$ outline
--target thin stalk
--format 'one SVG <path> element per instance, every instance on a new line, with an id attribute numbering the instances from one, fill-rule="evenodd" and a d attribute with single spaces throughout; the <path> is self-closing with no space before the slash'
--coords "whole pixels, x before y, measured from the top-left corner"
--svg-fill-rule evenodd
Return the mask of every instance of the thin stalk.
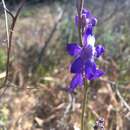
<path id="1" fill-rule="evenodd" d="M 86 129 L 89 129 L 88 124 L 89 118 L 91 113 L 89 113 L 88 109 L 89 111 L 88 107 L 89 99 L 90 98 L 89 91 L 90 89 L 89 84 L 86 80 L 87 83 L 86 84 L 87 89 L 86 92 L 87 90 L 86 95 L 86 99 L 85 104 L 86 104 L 85 108 L 86 118 L 84 119 L 84 123 L 86 120 L 86 126 L 85 124 Z"/>
<path id="2" fill-rule="evenodd" d="M 82 22 L 81 24 L 82 17 L 82 13 L 84 2 L 84 0 L 77 0 L 77 10 L 79 19 L 78 24 L 78 31 L 79 35 L 80 45 L 83 46 L 82 35 Z M 84 118 L 86 106 L 87 104 L 86 103 L 87 97 L 88 85 L 86 84 L 88 84 L 85 78 L 84 74 L 81 75 L 84 77 L 84 82 L 83 80 L 84 84 L 84 97 L 82 107 L 81 122 L 81 130 L 84 130 Z"/>
<path id="3" fill-rule="evenodd" d="M 0 95 L 0 100 L 1 98 L 2 97 L 9 86 L 5 84 L 7 83 L 9 75 L 9 71 L 10 57 L 12 42 L 12 38 L 14 30 L 15 25 L 19 14 L 26 0 L 21 0 L 21 3 L 20 3 L 16 13 L 15 16 L 7 9 L 5 4 L 4 0 L 2 0 L 5 13 L 6 18 L 4 19 L 6 19 L 6 23 L 7 37 L 8 41 L 7 52 L 7 59 L 6 63 L 7 61 L 6 66 L 6 74 L 5 79 L 2 85 L 1 87 L 0 85 L 0 89 L 3 88 L 4 88 Z M 8 18 L 6 13 L 10 14 L 12 18 L 12 22 L 11 25 L 9 32 L 8 33 L 8 29 L 9 29 L 7 25 L 8 25 L 8 23 L 7 19 L 8 21 L 7 17 Z M 6 85 L 6 88 L 5 86 Z"/>
<path id="4" fill-rule="evenodd" d="M 87 97 L 88 85 L 86 79 L 84 77 L 84 96 L 82 105 L 82 109 L 81 122 L 81 130 L 84 130 L 84 118 L 86 106 L 87 104 L 86 105 Z"/>
<path id="5" fill-rule="evenodd" d="M 4 83 L 5 85 L 8 79 L 9 74 L 9 70 L 10 56 L 12 43 L 12 39 L 14 28 L 15 27 L 18 16 L 26 0 L 22 0 L 21 3 L 20 3 L 16 13 L 14 17 L 13 15 L 10 11 L 10 15 L 11 13 L 13 17 L 12 16 L 13 20 L 10 28 L 9 38 L 8 41 L 9 39 L 8 44 L 7 53 L 7 57 L 6 70 L 6 75 Z M 6 11 L 6 7 L 4 7 L 5 9 Z"/>
<path id="6" fill-rule="evenodd" d="M 77 10 L 79 19 L 78 26 L 78 30 L 80 43 L 81 47 L 83 45 L 82 40 L 82 27 L 81 22 L 82 16 L 82 12 L 84 1 L 85 0 L 77 0 Z"/>
<path id="7" fill-rule="evenodd" d="M 9 46 L 9 32 L 8 21 L 8 17 L 6 8 L 5 1 L 3 0 L 2 1 L 4 9 L 5 19 L 5 23 L 7 36 L 7 49 Z"/>

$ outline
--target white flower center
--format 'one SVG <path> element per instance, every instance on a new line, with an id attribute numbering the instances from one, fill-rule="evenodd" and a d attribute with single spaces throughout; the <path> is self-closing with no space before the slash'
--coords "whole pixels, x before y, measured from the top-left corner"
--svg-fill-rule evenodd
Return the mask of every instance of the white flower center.
<path id="1" fill-rule="evenodd" d="M 91 35 L 89 35 L 87 39 L 88 46 L 89 44 L 92 48 L 93 56 L 95 53 L 95 49 L 94 44 L 95 46 L 95 37 Z"/>
<path id="2" fill-rule="evenodd" d="M 95 41 L 95 37 L 91 35 L 89 35 L 87 39 L 87 40 L 88 45 L 92 45 L 90 46 L 94 47 Z"/>

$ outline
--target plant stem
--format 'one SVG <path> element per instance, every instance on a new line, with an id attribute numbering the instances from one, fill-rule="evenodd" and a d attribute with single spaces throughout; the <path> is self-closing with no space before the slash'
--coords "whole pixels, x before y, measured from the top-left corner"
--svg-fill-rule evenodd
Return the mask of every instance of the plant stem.
<path id="1" fill-rule="evenodd" d="M 9 32 L 8 21 L 8 17 L 6 8 L 5 1 L 3 0 L 2 1 L 4 9 L 5 17 L 5 23 L 7 36 L 7 48 L 9 45 Z"/>
<path id="2" fill-rule="evenodd" d="M 83 45 L 82 40 L 82 27 L 81 22 L 82 16 L 82 12 L 84 1 L 85 0 L 77 0 L 77 10 L 79 19 L 78 26 L 79 38 L 81 47 Z"/>
<path id="3" fill-rule="evenodd" d="M 8 13 L 11 14 L 12 18 L 13 18 L 13 20 L 11 24 L 9 35 L 8 41 L 7 52 L 7 57 L 6 70 L 6 76 L 4 81 L 4 85 L 3 86 L 5 85 L 8 79 L 9 75 L 9 70 L 10 56 L 12 44 L 12 39 L 14 28 L 15 27 L 18 16 L 26 0 L 21 0 L 21 3 L 20 3 L 16 13 L 15 16 L 10 12 Z M 4 9 L 5 11 L 6 9 L 6 5 Z"/>
<path id="4" fill-rule="evenodd" d="M 82 22 L 81 24 L 82 18 L 82 12 L 83 8 L 84 0 L 77 0 L 77 9 L 79 21 L 78 22 L 78 31 L 79 35 L 80 45 L 83 46 L 82 35 Z M 84 74 L 81 75 L 84 77 L 84 82 L 83 80 L 84 84 L 84 97 L 82 107 L 81 123 L 81 130 L 84 130 L 84 118 L 86 106 L 87 94 L 88 89 L 87 82 L 85 78 Z"/>
<path id="5" fill-rule="evenodd" d="M 87 82 L 84 77 L 84 96 L 82 105 L 82 109 L 81 122 L 81 130 L 84 130 L 84 118 L 86 105 L 87 98 L 87 94 L 88 88 Z"/>

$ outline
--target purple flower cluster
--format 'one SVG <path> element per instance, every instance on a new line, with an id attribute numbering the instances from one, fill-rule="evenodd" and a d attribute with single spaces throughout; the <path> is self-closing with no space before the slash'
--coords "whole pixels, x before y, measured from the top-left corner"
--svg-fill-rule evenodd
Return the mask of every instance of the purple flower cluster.
<path id="1" fill-rule="evenodd" d="M 83 84 L 83 79 L 84 77 L 89 80 L 94 80 L 104 75 L 104 72 L 97 68 L 95 60 L 101 56 L 104 52 L 104 47 L 101 45 L 94 45 L 95 43 L 95 38 L 93 33 L 94 27 L 95 27 L 97 23 L 97 19 L 91 14 L 91 12 L 85 9 L 83 9 L 81 18 L 78 17 L 80 16 L 75 16 L 75 20 L 76 28 L 79 26 L 80 26 L 82 33 L 82 45 L 81 47 L 79 43 L 75 43 L 67 44 L 67 45 L 66 49 L 69 55 L 74 57 L 75 58 L 71 65 L 70 71 L 75 74 L 70 84 L 70 88 L 69 86 L 70 91 L 74 91 L 75 88 L 77 88 L 77 86 L 82 86 Z"/>
<path id="2" fill-rule="evenodd" d="M 82 11 L 82 15 L 80 19 L 79 16 L 75 16 L 75 22 L 76 26 L 80 26 L 78 25 L 80 24 L 83 31 L 83 33 L 86 29 L 86 28 L 90 29 L 88 28 L 91 27 L 92 25 L 92 27 L 96 26 L 97 22 L 97 21 L 96 17 L 93 16 L 89 10 L 83 9 Z"/>

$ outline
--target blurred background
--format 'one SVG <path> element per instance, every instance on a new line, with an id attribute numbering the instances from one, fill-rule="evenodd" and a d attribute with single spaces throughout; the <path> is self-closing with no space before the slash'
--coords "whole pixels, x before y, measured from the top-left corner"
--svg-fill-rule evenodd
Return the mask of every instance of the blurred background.
<path id="1" fill-rule="evenodd" d="M 70 94 L 65 90 L 71 81 L 72 75 L 69 71 L 69 65 L 72 60 L 70 56 L 66 53 L 65 48 L 67 43 L 78 41 L 78 34 L 74 24 L 74 17 L 76 14 L 76 10 L 75 1 L 71 0 L 26 0 L 26 2 L 17 21 L 13 34 L 11 56 L 9 67 L 9 76 L 8 87 L 5 92 L 0 98 L 0 130 L 79 130 L 80 126 L 81 104 L 83 100 L 83 89 L 78 88 L 74 94 Z M 98 23 L 95 29 L 96 43 L 104 45 L 106 50 L 105 54 L 99 61 L 99 65 L 106 73 L 106 75 L 98 80 L 90 82 L 90 87 L 88 95 L 88 102 L 89 104 L 87 110 L 89 121 L 88 120 L 89 130 L 92 130 L 96 120 L 99 116 L 104 117 L 105 121 L 105 130 L 130 130 L 130 0 L 85 0 L 84 8 L 89 8 L 98 19 Z M 7 42 L 4 12 L 2 2 L 0 2 L 0 84 L 2 85 L 4 78 L 3 74 L 6 70 L 7 49 L 6 51 Z M 6 6 L 14 15 L 20 2 L 20 0 L 6 0 Z M 9 25 L 12 21 L 10 16 L 8 16 L 9 20 Z M 0 88 L 0 92 L 2 92 L 4 88 Z"/>

